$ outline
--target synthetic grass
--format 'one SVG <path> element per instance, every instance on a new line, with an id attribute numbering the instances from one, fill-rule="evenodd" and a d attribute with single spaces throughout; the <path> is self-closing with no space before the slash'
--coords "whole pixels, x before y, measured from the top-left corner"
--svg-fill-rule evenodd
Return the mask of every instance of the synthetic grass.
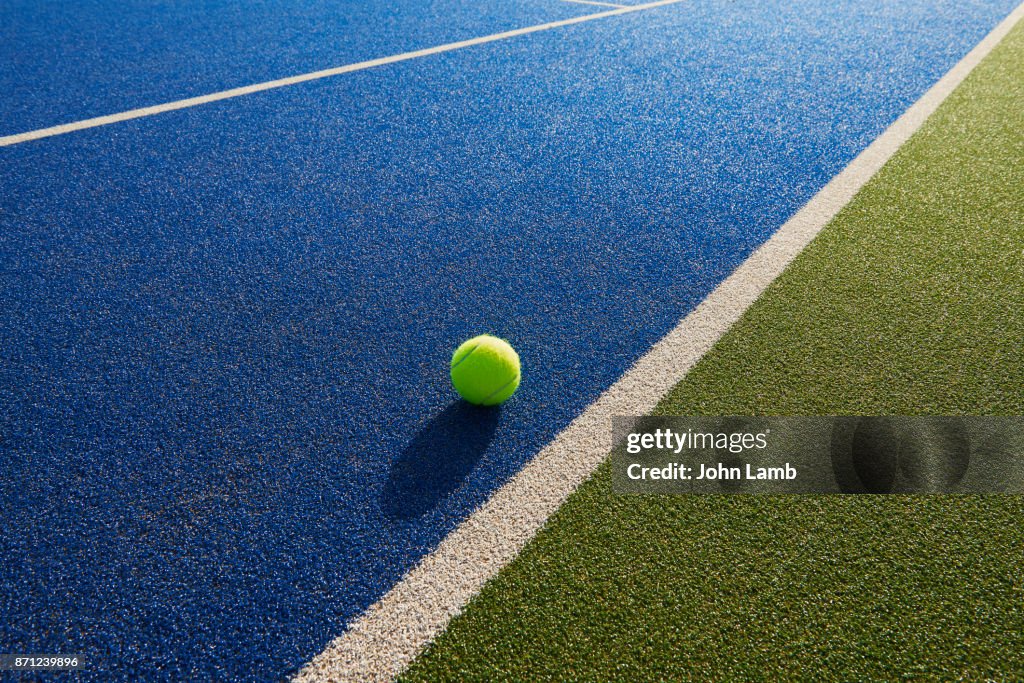
<path id="1" fill-rule="evenodd" d="M 517 680 L 1023 680 L 1024 663 L 1024 498 L 1011 496 L 767 497 L 621 497 L 612 495 L 607 465 L 575 494 L 512 565 L 495 578 L 405 674 L 405 681 L 494 679 Z M 657 409 L 665 414 L 1024 414 L 1024 78 L 1024 27 L 1017 28 Z"/>

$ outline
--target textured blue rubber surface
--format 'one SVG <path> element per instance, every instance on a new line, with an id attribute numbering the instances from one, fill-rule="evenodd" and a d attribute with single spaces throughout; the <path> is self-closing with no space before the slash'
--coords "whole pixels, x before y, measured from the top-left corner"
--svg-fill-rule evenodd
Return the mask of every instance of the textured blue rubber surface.
<path id="1" fill-rule="evenodd" d="M 552 0 L 438 0 L 394 3 L 381 0 L 248 0 L 244 2 L 206 0 L 182 2 L 142 0 L 5 0 L 0 10 L 0 135 L 12 134 L 361 61 L 600 11 L 599 7 Z"/>
<path id="2" fill-rule="evenodd" d="M 312 657 L 600 393 L 1001 19 L 1014 3 L 908 2 L 884 9 L 871 2 L 734 4 L 699 0 L 0 150 L 0 643 L 6 651 L 84 652 L 91 666 L 84 679 L 279 679 Z M 446 375 L 450 354 L 461 340 L 486 331 L 508 338 L 522 357 L 524 381 L 517 395 L 499 410 L 472 409 L 456 402 Z"/>

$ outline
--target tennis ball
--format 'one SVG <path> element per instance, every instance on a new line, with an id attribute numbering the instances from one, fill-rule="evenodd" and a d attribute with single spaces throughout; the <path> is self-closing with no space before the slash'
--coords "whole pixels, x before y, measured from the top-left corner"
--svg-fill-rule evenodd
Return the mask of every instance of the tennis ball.
<path id="1" fill-rule="evenodd" d="M 452 383 L 457 392 L 468 402 L 479 405 L 491 406 L 503 403 L 516 391 L 520 383 L 520 359 L 515 350 L 504 340 L 486 334 L 469 339 L 458 347 L 451 358 L 450 371 Z"/>

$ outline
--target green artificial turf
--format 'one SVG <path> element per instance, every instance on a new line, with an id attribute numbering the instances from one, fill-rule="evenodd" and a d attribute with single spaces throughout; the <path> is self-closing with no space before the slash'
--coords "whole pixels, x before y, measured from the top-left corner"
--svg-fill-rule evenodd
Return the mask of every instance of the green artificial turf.
<path id="1" fill-rule="evenodd" d="M 497 576 L 405 674 L 405 681 L 448 680 L 1024 680 L 1024 496 L 678 496 L 615 496 L 606 464 L 569 500 L 513 564 Z M 1023 414 L 1024 401 L 1024 26 L 1012 33 L 657 409 L 664 414 Z"/>

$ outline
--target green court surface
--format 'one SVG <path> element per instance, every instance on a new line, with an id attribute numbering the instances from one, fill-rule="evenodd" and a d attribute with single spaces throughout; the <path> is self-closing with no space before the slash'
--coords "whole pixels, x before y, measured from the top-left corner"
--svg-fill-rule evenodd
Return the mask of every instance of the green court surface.
<path id="1" fill-rule="evenodd" d="M 607 465 L 578 490 L 509 568 L 500 573 L 404 675 L 406 681 L 494 679 L 513 680 L 1024 680 L 1024 498 L 1013 496 L 760 496 L 638 497 L 613 495 Z M 661 414 L 1024 414 L 1024 28 L 1018 26 L 661 404 Z"/>

